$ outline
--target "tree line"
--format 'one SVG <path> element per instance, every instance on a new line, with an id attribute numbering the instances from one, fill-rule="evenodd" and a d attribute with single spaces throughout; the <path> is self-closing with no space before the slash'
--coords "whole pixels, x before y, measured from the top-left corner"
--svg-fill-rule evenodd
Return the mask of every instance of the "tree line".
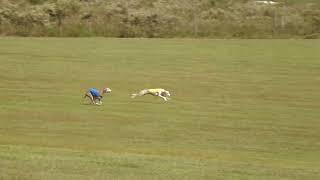
<path id="1" fill-rule="evenodd" d="M 184 37 L 207 38 L 320 38 L 320 9 L 318 4 L 312 3 L 297 4 L 283 3 L 276 5 L 262 5 L 250 0 L 135 0 L 127 0 L 0 0 L 0 35 L 5 36 L 42 36 L 65 37 L 83 37 L 92 36 L 115 37 L 135 37 L 158 38 Z"/>

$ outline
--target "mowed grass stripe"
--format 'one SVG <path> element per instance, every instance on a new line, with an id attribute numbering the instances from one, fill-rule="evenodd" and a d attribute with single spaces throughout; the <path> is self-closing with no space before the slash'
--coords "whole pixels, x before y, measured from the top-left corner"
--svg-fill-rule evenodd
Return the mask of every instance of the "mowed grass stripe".
<path id="1" fill-rule="evenodd" d="M 0 99 L 4 102 L 0 104 L 0 175 L 4 179 L 166 179 L 319 179 L 319 154 L 320 148 L 318 133 L 320 129 L 319 116 L 320 98 L 319 94 L 320 68 L 319 54 L 320 41 L 314 40 L 221 40 L 167 39 L 47 38 L 0 38 Z M 82 97 L 87 88 L 109 86 L 113 91 L 111 95 L 104 98 L 104 103 L 101 107 L 87 105 Z M 172 101 L 164 102 L 159 98 L 148 96 L 135 99 L 130 99 L 130 94 L 144 88 L 155 88 L 161 87 L 172 91 Z"/>

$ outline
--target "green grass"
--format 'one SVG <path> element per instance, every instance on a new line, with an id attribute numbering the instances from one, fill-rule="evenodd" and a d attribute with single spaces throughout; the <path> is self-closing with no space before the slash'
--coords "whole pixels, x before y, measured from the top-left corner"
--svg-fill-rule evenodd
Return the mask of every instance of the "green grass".
<path id="1" fill-rule="evenodd" d="M 0 179 L 155 179 L 260 179 L 320 179 L 320 125 L 319 121 L 320 93 L 320 40 L 223 40 L 157 39 L 51 38 L 0 38 Z M 84 105 L 83 94 L 89 87 L 112 87 L 112 95 L 105 97 L 103 106 Z M 172 101 L 164 102 L 159 98 L 147 96 L 131 100 L 130 94 L 144 88 L 162 87 L 172 92 Z"/>

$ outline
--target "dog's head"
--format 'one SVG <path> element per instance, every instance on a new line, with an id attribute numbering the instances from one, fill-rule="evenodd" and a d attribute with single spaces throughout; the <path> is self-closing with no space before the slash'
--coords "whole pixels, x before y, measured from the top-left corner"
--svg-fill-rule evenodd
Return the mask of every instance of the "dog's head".
<path id="1" fill-rule="evenodd" d="M 103 91 L 103 93 L 111 93 L 113 91 L 109 88 L 104 88 Z"/>
<path id="2" fill-rule="evenodd" d="M 165 97 L 170 97 L 171 96 L 170 92 L 165 90 L 166 91 L 164 91 L 160 94 Z"/>

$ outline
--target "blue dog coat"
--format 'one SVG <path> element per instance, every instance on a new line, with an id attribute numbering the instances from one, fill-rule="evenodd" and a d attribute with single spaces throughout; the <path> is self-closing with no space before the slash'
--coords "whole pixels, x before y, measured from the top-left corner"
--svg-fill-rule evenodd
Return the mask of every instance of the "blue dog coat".
<path id="1" fill-rule="evenodd" d="M 96 89 L 96 88 L 92 88 L 91 87 L 90 92 L 93 97 L 100 98 L 101 96 L 99 90 Z"/>

